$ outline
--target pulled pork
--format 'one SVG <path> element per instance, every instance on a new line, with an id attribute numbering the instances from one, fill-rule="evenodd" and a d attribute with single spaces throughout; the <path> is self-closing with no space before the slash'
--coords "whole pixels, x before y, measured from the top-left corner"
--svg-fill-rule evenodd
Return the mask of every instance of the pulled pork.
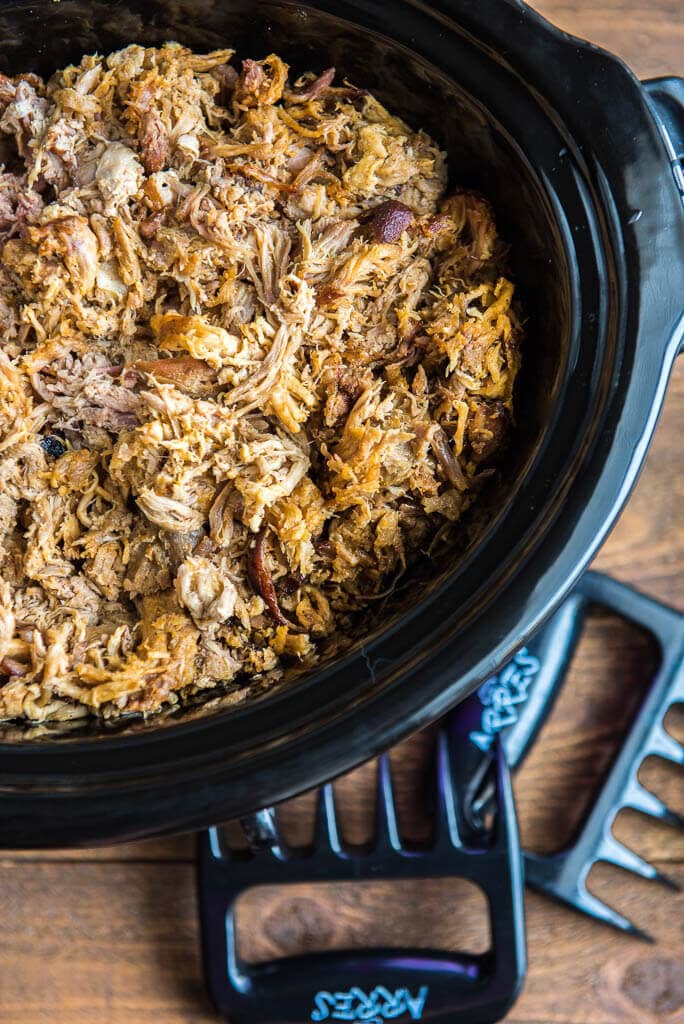
<path id="1" fill-rule="evenodd" d="M 132 46 L 106 57 L 88 56 L 43 82 L 32 74 L 0 79 L 0 323 L 0 718 L 45 721 L 93 714 L 152 713 L 202 689 L 228 685 L 242 692 L 271 685 L 297 664 L 302 671 L 351 641 L 361 611 L 463 516 L 500 458 L 511 431 L 513 387 L 520 360 L 521 331 L 491 208 L 480 195 L 462 190 L 446 196 L 446 159 L 430 138 L 394 117 L 369 93 L 336 81 L 334 68 L 288 83 L 288 67 L 275 55 L 233 66 L 230 49 L 199 55 L 173 43 L 155 50 Z"/>

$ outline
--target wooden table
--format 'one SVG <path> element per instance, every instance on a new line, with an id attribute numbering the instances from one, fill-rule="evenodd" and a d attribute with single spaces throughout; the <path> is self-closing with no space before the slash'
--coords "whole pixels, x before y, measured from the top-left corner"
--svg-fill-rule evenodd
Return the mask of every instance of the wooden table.
<path id="1" fill-rule="evenodd" d="M 0 1021 L 4 1024 L 135 1024 L 143 1022 L 208 1024 L 216 1019 L 204 995 L 200 972 L 192 839 L 184 837 L 90 851 L 0 855 Z M 611 868 L 600 868 L 591 876 L 593 890 L 657 936 L 658 945 L 647 947 L 528 893 L 529 976 L 524 992 L 508 1019 L 510 1024 L 678 1024 L 684 1022 L 684 898 Z M 590 622 L 562 700 L 516 784 L 523 840 L 540 851 L 559 846 L 583 812 L 584 796 L 600 776 L 648 675 L 654 656 L 647 638 L 606 615 Z M 241 936 L 246 954 L 264 958 L 298 950 L 388 942 L 479 949 L 486 943 L 482 904 L 462 883 L 425 882 L 410 895 L 377 883 L 369 889 L 279 890 L 252 894 L 242 910 Z M 684 358 L 676 369 L 646 469 L 625 513 L 597 560 L 597 566 L 680 608 L 684 608 L 684 449 Z M 537 7 L 557 24 L 621 54 L 641 77 L 684 70 L 684 17 L 680 0 L 538 0 Z M 617 835 L 684 885 L 684 834 L 627 812 L 617 822 Z M 371 817 L 372 767 L 367 766 L 338 785 L 348 837 L 362 838 Z M 420 738 L 397 752 L 405 830 L 417 835 L 427 827 L 411 804 L 411 781 L 426 745 Z M 682 776 L 659 761 L 645 766 L 644 778 L 669 804 L 684 813 Z M 288 807 L 287 825 L 298 832 L 305 830 L 311 803 L 305 798 Z M 682 738 L 684 714 L 669 724 Z"/>

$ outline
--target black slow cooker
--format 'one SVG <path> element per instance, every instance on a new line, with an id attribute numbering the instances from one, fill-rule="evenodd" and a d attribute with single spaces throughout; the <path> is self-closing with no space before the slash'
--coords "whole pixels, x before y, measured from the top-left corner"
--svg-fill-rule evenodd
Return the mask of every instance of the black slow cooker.
<path id="1" fill-rule="evenodd" d="M 519 0 L 317 0 L 313 2 L 222 0 L 16 0 L 0 4 L 0 71 L 48 73 L 88 52 L 107 52 L 132 42 L 150 45 L 173 39 L 200 50 L 230 44 L 242 55 L 281 54 L 296 71 L 336 66 L 340 75 L 370 89 L 415 127 L 422 126 L 447 149 L 454 179 L 492 197 L 504 237 L 511 242 L 514 273 L 530 318 L 528 345 L 518 407 L 521 426 L 497 513 L 460 559 L 434 567 L 433 579 L 341 658 L 275 693 L 235 709 L 212 704 L 148 722 L 131 721 L 114 732 L 96 726 L 87 733 L 22 732 L 9 726 L 0 737 L 0 825 L 3 847 L 60 846 L 136 838 L 204 826 L 285 799 L 353 767 L 441 715 L 497 669 L 557 607 L 592 558 L 630 493 L 653 433 L 670 370 L 684 335 L 684 79 L 639 82 L 617 58 L 550 25 Z"/>

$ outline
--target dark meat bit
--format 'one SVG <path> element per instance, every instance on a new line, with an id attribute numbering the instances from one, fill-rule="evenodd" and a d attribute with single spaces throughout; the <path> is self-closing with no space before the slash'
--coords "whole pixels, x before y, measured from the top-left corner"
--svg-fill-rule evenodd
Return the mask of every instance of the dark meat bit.
<path id="1" fill-rule="evenodd" d="M 169 148 L 169 141 L 167 132 L 158 114 L 152 110 L 146 110 L 142 115 L 139 134 L 143 163 L 148 175 L 162 170 L 166 164 Z"/>
<path id="2" fill-rule="evenodd" d="M 25 675 L 28 670 L 28 666 L 10 657 L 5 657 L 0 662 L 0 672 L 10 677 L 19 677 Z"/>
<path id="3" fill-rule="evenodd" d="M 414 219 L 414 212 L 404 204 L 393 200 L 389 200 L 374 209 L 371 222 L 372 230 L 376 241 L 382 243 L 394 243 L 400 239 L 404 231 L 410 227 Z"/>
<path id="4" fill-rule="evenodd" d="M 318 307 L 323 307 L 334 302 L 341 297 L 343 293 L 338 283 L 333 280 L 324 283 L 319 286 L 316 291 L 316 303 Z"/>
<path id="5" fill-rule="evenodd" d="M 453 222 L 448 214 L 440 213 L 429 218 L 423 225 L 425 231 L 429 236 L 433 237 L 454 227 Z"/>
<path id="6" fill-rule="evenodd" d="M 55 435 L 48 435 L 41 438 L 40 444 L 47 455 L 51 458 L 58 459 L 67 452 L 67 447 L 61 439 Z"/>
<path id="7" fill-rule="evenodd" d="M 252 92 L 256 93 L 264 78 L 264 72 L 259 63 L 255 60 L 248 58 L 242 61 L 242 70 L 238 80 L 243 91 L 247 93 Z"/>
<path id="8" fill-rule="evenodd" d="M 293 102 L 305 102 L 316 98 L 332 84 L 336 73 L 335 67 L 331 67 L 326 70 L 320 75 L 301 89 L 293 92 L 288 98 Z"/>
<path id="9" fill-rule="evenodd" d="M 296 592 L 302 583 L 302 576 L 298 573 L 289 573 L 277 581 L 274 586 L 277 594 L 280 597 L 289 596 Z"/>
<path id="10" fill-rule="evenodd" d="M 199 540 L 194 549 L 193 554 L 197 556 L 209 557 L 216 552 L 216 547 L 209 536 L 205 535 Z"/>
<path id="11" fill-rule="evenodd" d="M 135 367 L 136 364 L 119 364 L 110 366 L 105 369 L 107 376 L 120 379 L 122 386 L 128 388 L 135 388 L 141 381 L 140 373 Z"/>
<path id="12" fill-rule="evenodd" d="M 335 545 L 332 541 L 321 538 L 313 540 L 313 545 L 316 552 L 322 559 L 333 559 L 336 554 L 336 549 Z"/>
<path id="13" fill-rule="evenodd" d="M 84 409 L 83 414 L 84 422 L 107 430 L 113 433 L 119 433 L 124 430 L 132 429 L 138 425 L 140 421 L 136 413 L 132 411 L 123 411 L 115 408 L 94 406 Z"/>
<path id="14" fill-rule="evenodd" d="M 347 417 L 354 404 L 364 390 L 363 382 L 359 378 L 359 374 L 353 370 L 339 366 L 335 370 L 324 408 L 324 421 L 327 426 L 332 426 L 343 418 Z"/>
<path id="15" fill-rule="evenodd" d="M 16 85 L 9 77 L 3 74 L 0 74 L 0 103 L 3 107 L 7 105 L 15 98 L 16 92 Z"/>
<path id="16" fill-rule="evenodd" d="M 172 573 L 176 574 L 181 564 L 195 549 L 205 535 L 203 528 L 187 532 L 166 530 L 161 531 L 161 537 L 168 554 Z"/>
<path id="17" fill-rule="evenodd" d="M 272 617 L 278 625 L 283 625 L 292 630 L 298 629 L 292 622 L 285 617 L 280 608 L 277 595 L 269 567 L 266 558 L 265 544 L 267 528 L 262 528 L 257 535 L 254 544 L 248 549 L 247 558 L 247 571 L 252 584 L 264 601 Z"/>
<path id="18" fill-rule="evenodd" d="M 140 222 L 139 229 L 140 235 L 147 240 L 154 239 L 163 222 L 164 216 L 164 211 L 158 211 L 152 214 L 144 220 Z"/>
<path id="19" fill-rule="evenodd" d="M 209 74 L 220 84 L 220 98 L 224 103 L 232 94 L 239 80 L 239 75 L 236 69 L 232 66 L 228 64 L 224 64 L 214 67 Z"/>
<path id="20" fill-rule="evenodd" d="M 8 173 L 0 175 L 0 232 L 8 238 L 16 234 L 24 235 L 27 225 L 35 222 L 43 207 L 43 202 L 39 194 L 28 189 L 24 180 L 20 176 Z"/>
<path id="21" fill-rule="evenodd" d="M 349 99 L 351 101 L 359 100 L 369 95 L 370 95 L 369 90 L 347 84 L 344 87 L 335 87 L 335 96 L 339 98 Z"/>
<path id="22" fill-rule="evenodd" d="M 140 691 L 130 696 L 126 703 L 126 712 L 145 712 L 153 710 L 159 707 L 160 703 L 167 699 L 172 688 L 172 681 L 166 676 L 160 676 L 146 682 Z"/>
<path id="23" fill-rule="evenodd" d="M 167 589 L 172 585 L 173 580 L 170 570 L 167 554 L 159 543 L 145 537 L 134 537 L 131 542 L 130 555 L 123 586 L 132 598 L 154 594 Z"/>
<path id="24" fill-rule="evenodd" d="M 457 489 L 463 491 L 467 489 L 467 485 L 457 458 L 453 453 L 446 434 L 441 426 L 437 425 L 432 429 L 430 441 L 433 452 L 447 480 Z"/>
<path id="25" fill-rule="evenodd" d="M 244 108 L 276 103 L 281 99 L 286 77 L 284 65 L 274 54 L 260 61 L 249 59 L 243 60 L 241 72 L 233 94 L 233 102 Z"/>
<path id="26" fill-rule="evenodd" d="M 498 401 L 479 402 L 472 411 L 468 422 L 467 435 L 474 461 L 479 462 L 485 462 L 501 452 L 510 424 L 508 412 L 502 402 Z"/>

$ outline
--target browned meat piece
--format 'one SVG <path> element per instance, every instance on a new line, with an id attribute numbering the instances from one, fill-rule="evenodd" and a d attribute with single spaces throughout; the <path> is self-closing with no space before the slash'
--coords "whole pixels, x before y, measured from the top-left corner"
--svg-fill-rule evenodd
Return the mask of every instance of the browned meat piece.
<path id="1" fill-rule="evenodd" d="M 364 383 L 358 373 L 343 367 L 336 367 L 331 379 L 324 409 L 324 419 L 327 426 L 332 426 L 339 422 L 347 417 L 357 399 L 364 389 Z"/>
<path id="2" fill-rule="evenodd" d="M 175 577 L 180 566 L 193 551 L 205 535 L 202 528 L 185 532 L 181 531 L 164 530 L 161 536 L 161 541 L 167 553 L 168 561 Z"/>
<path id="3" fill-rule="evenodd" d="M 144 713 L 155 711 L 167 701 L 173 689 L 172 680 L 169 675 L 163 675 L 144 682 L 140 690 L 127 698 L 125 708 L 130 713 Z"/>
<path id="4" fill-rule="evenodd" d="M 157 211 L 139 223 L 139 232 L 144 239 L 150 240 L 155 238 L 164 220 L 164 211 Z"/>
<path id="5" fill-rule="evenodd" d="M 29 666 L 10 657 L 4 657 L 0 662 L 0 672 L 10 677 L 21 677 L 27 673 Z"/>
<path id="6" fill-rule="evenodd" d="M 16 94 L 16 86 L 12 79 L 3 74 L 0 74 L 0 104 L 4 109 L 13 100 Z"/>
<path id="7" fill-rule="evenodd" d="M 140 143 L 142 151 L 142 161 L 148 175 L 162 170 L 166 164 L 169 151 L 169 140 L 167 131 L 159 114 L 153 110 L 147 110 L 142 114 L 140 129 Z"/>
<path id="8" fill-rule="evenodd" d="M 193 396 L 198 397 L 209 395 L 215 392 L 218 385 L 216 372 L 203 360 L 190 357 L 179 357 L 152 361 L 138 360 L 130 366 L 142 374 L 148 374 L 160 383 L 175 385 L 183 391 Z"/>
<path id="9" fill-rule="evenodd" d="M 63 486 L 74 492 L 82 493 L 89 489 L 97 479 L 97 469 L 99 461 L 99 454 L 84 449 L 80 450 L 67 452 L 53 464 L 51 475 L 51 483 L 53 487 L 59 488 Z"/>
<path id="10" fill-rule="evenodd" d="M 307 102 L 318 97 L 330 87 L 335 77 L 336 69 L 333 67 L 329 68 L 302 88 L 292 91 L 289 95 L 290 102 Z"/>
<path id="11" fill-rule="evenodd" d="M 242 63 L 242 69 L 233 96 L 234 103 L 245 108 L 274 104 L 281 99 L 287 77 L 288 68 L 276 55 L 272 54 L 260 62 L 246 58 Z"/>
<path id="12" fill-rule="evenodd" d="M 248 551 L 247 570 L 251 581 L 257 592 L 263 599 L 272 617 L 278 625 L 294 628 L 292 624 L 282 612 L 279 605 L 278 598 L 268 564 L 265 546 L 267 529 L 260 530 Z"/>
<path id="13" fill-rule="evenodd" d="M 81 360 L 70 358 L 46 368 L 32 376 L 31 383 L 34 390 L 50 407 L 50 421 L 55 428 L 81 431 L 85 439 L 88 427 L 92 425 L 117 434 L 138 424 L 140 416 L 140 399 L 131 386 L 131 379 L 119 369 L 115 375 L 110 372 L 112 368 L 88 354 Z"/>
<path id="14" fill-rule="evenodd" d="M 106 541 L 99 546 L 93 558 L 84 567 L 84 574 L 106 598 L 111 601 L 117 600 L 122 586 L 125 569 L 119 544 L 113 541 Z"/>
<path id="15" fill-rule="evenodd" d="M 495 456 L 503 451 L 505 444 L 510 432 L 510 417 L 503 403 L 499 401 L 486 402 L 482 401 L 475 404 L 468 422 L 468 438 L 474 459 L 478 462 L 488 462 Z"/>
<path id="16" fill-rule="evenodd" d="M 226 105 L 230 99 L 239 79 L 239 75 L 236 69 L 230 64 L 223 64 L 215 67 L 210 72 L 213 78 L 219 83 L 220 89 L 219 97 L 222 103 Z"/>
<path id="17" fill-rule="evenodd" d="M 233 537 L 237 515 L 236 499 L 240 499 L 240 495 L 231 484 L 225 484 L 217 496 L 210 509 L 208 518 L 211 542 L 216 548 L 223 548 L 228 546 Z"/>
<path id="18" fill-rule="evenodd" d="M 381 204 L 374 209 L 371 223 L 374 236 L 377 242 L 390 243 L 398 242 L 402 235 L 411 225 L 414 219 L 413 211 L 402 203 L 391 200 Z"/>
<path id="19" fill-rule="evenodd" d="M 86 218 L 79 216 L 67 216 L 52 221 L 44 226 L 36 226 L 27 228 L 27 236 L 30 242 L 36 249 L 38 255 L 48 261 L 55 259 L 63 261 L 68 277 L 80 294 L 85 295 L 90 293 L 94 287 L 98 262 L 98 249 L 97 238 L 90 228 Z"/>
<path id="20" fill-rule="evenodd" d="M 206 557 L 208 558 L 216 552 L 216 547 L 211 538 L 205 535 L 201 537 L 195 546 L 193 553 L 197 556 Z"/>
<path id="21" fill-rule="evenodd" d="M 445 476 L 450 483 L 459 490 L 465 490 L 468 486 L 459 463 L 451 448 L 446 434 L 441 426 L 435 424 L 431 431 L 431 444 L 433 452 Z"/>

